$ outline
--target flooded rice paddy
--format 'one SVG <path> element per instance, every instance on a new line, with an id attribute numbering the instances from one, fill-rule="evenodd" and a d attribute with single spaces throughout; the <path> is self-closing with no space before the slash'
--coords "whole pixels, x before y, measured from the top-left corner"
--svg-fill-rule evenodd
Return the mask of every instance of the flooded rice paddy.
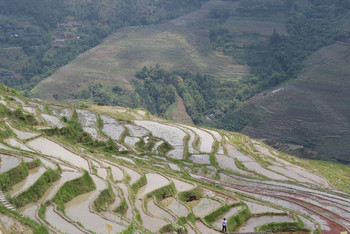
<path id="1" fill-rule="evenodd" d="M 170 182 L 168 179 L 161 175 L 156 173 L 149 173 L 145 175 L 147 180 L 147 184 L 144 186 L 138 191 L 137 198 L 142 198 L 147 194 L 155 190 L 170 184 Z"/>
<path id="2" fill-rule="evenodd" d="M 74 166 L 85 169 L 85 170 L 89 170 L 89 166 L 87 160 L 69 151 L 60 145 L 54 142 L 43 137 L 39 137 L 27 143 L 30 147 L 46 155 L 54 157 L 68 162 Z"/>
<path id="3" fill-rule="evenodd" d="M 208 198 L 202 198 L 199 202 L 193 209 L 193 213 L 198 217 L 203 217 L 222 206 L 223 205 L 219 202 L 215 200 Z"/>
<path id="4" fill-rule="evenodd" d="M 36 182 L 36 181 L 46 170 L 44 167 L 40 166 L 41 167 L 38 167 L 29 171 L 29 175 L 24 180 L 17 184 L 13 186 L 13 189 L 8 193 L 12 196 L 16 196 L 25 191 L 32 185 Z"/>
<path id="5" fill-rule="evenodd" d="M 239 228 L 239 232 L 254 232 L 256 227 L 258 227 L 262 225 L 275 222 L 275 223 L 290 222 L 294 222 L 294 221 L 293 217 L 285 215 L 274 215 L 272 216 L 267 216 L 253 217 L 249 219 L 248 220 L 248 221 Z"/>
<path id="6" fill-rule="evenodd" d="M 7 171 L 19 165 L 20 163 L 20 159 L 14 156 L 10 156 L 2 154 L 0 154 L 0 161 L 1 159 L 0 166 L 0 173 L 6 172 Z"/>

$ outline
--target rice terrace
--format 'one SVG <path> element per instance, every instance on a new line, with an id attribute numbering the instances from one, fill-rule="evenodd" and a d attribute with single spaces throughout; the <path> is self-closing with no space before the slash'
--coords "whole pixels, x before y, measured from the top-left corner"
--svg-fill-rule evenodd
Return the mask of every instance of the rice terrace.
<path id="1" fill-rule="evenodd" d="M 41 0 L 0 0 L 0 234 L 57 234 L 117 233 L 130 234 L 152 233 L 191 234 L 242 233 L 279 233 L 350 234 L 350 132 L 349 117 L 350 0 L 139 0 L 61 1 Z"/>
<path id="2" fill-rule="evenodd" d="M 222 218 L 228 218 L 228 232 L 281 231 L 324 233 L 339 233 L 350 229 L 349 167 L 341 164 L 300 159 L 277 151 L 259 141 L 237 133 L 203 128 L 167 121 L 151 115 L 145 110 L 136 110 L 119 107 L 96 106 L 86 109 L 31 100 L 18 95 L 16 91 L 1 86 L 1 111 L 2 115 L 0 152 L 1 164 L 0 171 L 1 191 L 0 210 L 1 233 L 107 233 L 106 224 L 113 233 L 173 233 L 183 229 L 188 233 L 220 233 Z"/>

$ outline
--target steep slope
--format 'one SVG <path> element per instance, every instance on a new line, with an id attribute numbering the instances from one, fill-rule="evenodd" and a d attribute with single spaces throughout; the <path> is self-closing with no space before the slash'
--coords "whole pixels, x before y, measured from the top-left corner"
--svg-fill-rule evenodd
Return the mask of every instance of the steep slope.
<path id="1" fill-rule="evenodd" d="M 240 2 L 235 1 L 229 1 L 211 0 L 198 10 L 168 22 L 154 25 L 123 28 L 109 37 L 100 45 L 81 55 L 71 63 L 63 67 L 51 76 L 39 83 L 32 92 L 35 96 L 44 99 L 53 99 L 53 95 L 59 99 L 66 99 L 73 98 L 69 95 L 87 88 L 91 82 L 101 81 L 107 91 L 118 85 L 129 92 L 133 90 L 132 82 L 135 78 L 135 74 L 145 66 L 152 66 L 158 63 L 168 69 L 194 72 L 199 72 L 217 77 L 223 81 L 240 79 L 250 71 L 248 66 L 231 62 L 232 58 L 214 51 L 210 42 L 210 30 L 220 24 L 217 19 L 210 17 L 210 12 L 218 7 L 234 12 Z M 224 24 L 234 33 L 243 34 L 249 38 L 251 34 L 259 38 L 265 38 L 271 35 L 274 28 L 281 33 L 285 32 L 285 15 L 271 16 L 273 17 L 240 17 L 229 20 Z M 246 42 L 242 39 L 241 43 Z"/>
<path id="2" fill-rule="evenodd" d="M 0 189 L 17 210 L 12 212 L 0 204 L 0 221 L 6 230 L 11 231 L 12 223 L 19 222 L 25 229 L 29 222 L 35 233 L 43 233 L 44 226 L 54 232 L 77 233 L 106 232 L 106 225 L 115 232 L 171 232 L 186 228 L 188 232 L 215 233 L 219 231 L 222 217 L 228 218 L 228 231 L 316 231 L 324 233 L 336 233 L 350 230 L 349 166 L 333 163 L 299 159 L 279 152 L 258 141 L 237 133 L 208 129 L 167 121 L 154 117 L 144 110 L 134 110 L 120 107 L 94 106 L 88 109 L 60 105 L 22 98 L 13 90 L 0 86 L 0 154 L 1 158 L 0 175 Z M 25 221 L 18 212 L 35 221 Z M 2 198 L 0 203 L 9 204 Z"/>
<path id="3" fill-rule="evenodd" d="M 246 120 L 248 124 L 241 132 L 253 137 L 272 139 L 271 144 L 278 142 L 282 142 L 287 145 L 274 145 L 281 149 L 290 153 L 306 157 L 322 157 L 330 159 L 335 159 L 345 163 L 350 163 L 350 128 L 349 124 L 350 114 L 350 97 L 348 93 L 350 86 L 350 69 L 349 65 L 350 45 L 347 43 L 338 42 L 328 47 L 321 49 L 307 59 L 305 63 L 305 70 L 299 77 L 273 89 L 264 92 L 254 97 L 242 106 L 236 113 L 241 118 Z"/>

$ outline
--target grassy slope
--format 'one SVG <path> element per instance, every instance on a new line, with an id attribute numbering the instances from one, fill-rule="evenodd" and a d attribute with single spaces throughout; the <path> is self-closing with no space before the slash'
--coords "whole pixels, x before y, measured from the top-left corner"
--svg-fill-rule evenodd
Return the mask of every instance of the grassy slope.
<path id="1" fill-rule="evenodd" d="M 54 93 L 61 97 L 68 97 L 68 94 L 86 88 L 91 80 L 98 80 L 111 87 L 118 85 L 128 90 L 132 90 L 131 80 L 135 79 L 134 74 L 144 66 L 159 63 L 166 68 L 186 70 L 193 72 L 201 72 L 209 74 L 225 79 L 237 79 L 250 70 L 247 66 L 231 63 L 231 58 L 212 51 L 209 36 L 209 30 L 216 25 L 217 21 L 208 17 L 210 9 L 221 6 L 233 9 L 237 6 L 238 2 L 227 2 L 216 0 L 211 0 L 200 9 L 191 13 L 171 21 L 156 25 L 132 27 L 123 28 L 109 37 L 100 45 L 81 55 L 75 60 L 52 75 L 37 85 L 33 92 L 38 97 L 50 99 Z M 233 31 L 239 33 L 259 33 L 263 36 L 271 35 L 274 27 L 282 34 L 285 30 L 282 17 L 258 18 L 247 18 L 229 19 L 225 24 Z"/>
<path id="2" fill-rule="evenodd" d="M 285 89 L 274 93 L 270 90 L 255 96 L 238 110 L 239 115 L 251 122 L 241 131 L 245 134 L 255 137 L 261 137 L 278 140 L 299 145 L 303 145 L 313 150 L 329 157 L 334 157 L 344 161 L 350 162 L 349 154 L 350 150 L 350 127 L 349 123 L 350 113 L 350 97 L 348 93 L 350 86 L 350 82 L 348 78 L 350 74 L 349 58 L 350 54 L 350 45 L 336 43 L 316 52 L 306 60 L 306 70 L 296 79 L 288 82 L 274 89 L 281 88 Z M 300 150 L 294 151 L 293 154 L 303 154 Z M 312 153 L 304 153 L 305 156 L 313 157 Z"/>

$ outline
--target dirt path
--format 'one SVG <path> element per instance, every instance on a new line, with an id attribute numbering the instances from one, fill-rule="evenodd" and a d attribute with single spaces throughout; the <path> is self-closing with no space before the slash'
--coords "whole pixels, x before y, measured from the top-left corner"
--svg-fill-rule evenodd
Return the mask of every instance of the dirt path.
<path id="1" fill-rule="evenodd" d="M 181 97 L 176 94 L 176 101 L 177 107 L 172 113 L 172 119 L 177 122 L 180 123 L 188 124 L 193 125 L 192 119 L 191 118 L 188 114 L 186 110 L 185 106 Z"/>

